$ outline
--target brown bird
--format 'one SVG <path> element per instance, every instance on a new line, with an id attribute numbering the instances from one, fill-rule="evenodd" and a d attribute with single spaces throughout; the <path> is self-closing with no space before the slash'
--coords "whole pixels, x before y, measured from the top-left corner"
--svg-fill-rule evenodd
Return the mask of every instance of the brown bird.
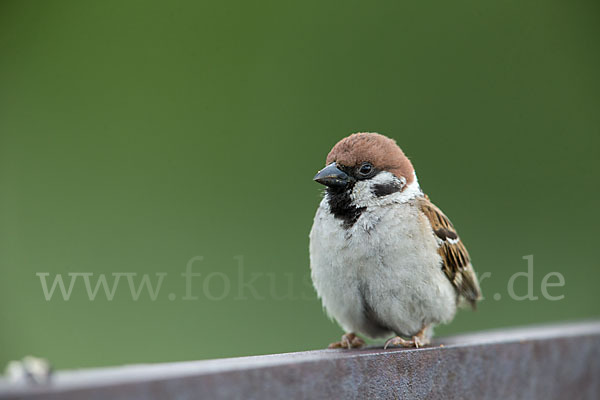
<path id="1" fill-rule="evenodd" d="M 451 322 L 459 305 L 470 304 L 474 307 L 481 296 L 480 288 L 467 251 L 451 222 L 438 207 L 433 204 L 420 188 L 411 162 L 393 140 L 376 133 L 356 133 L 339 141 L 328 154 L 325 166 L 313 179 L 326 186 L 325 194 L 318 208 L 310 235 L 310 256 L 312 280 L 327 313 L 338 322 L 345 331 L 340 342 L 332 343 L 330 347 L 352 348 L 362 346 L 365 342 L 356 335 L 361 334 L 374 338 L 392 336 L 384 346 L 423 346 L 430 342 L 433 325 Z"/>

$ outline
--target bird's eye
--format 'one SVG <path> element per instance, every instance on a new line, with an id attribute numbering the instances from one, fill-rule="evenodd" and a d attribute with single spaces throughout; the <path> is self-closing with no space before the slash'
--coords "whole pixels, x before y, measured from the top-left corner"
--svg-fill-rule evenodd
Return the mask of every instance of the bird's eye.
<path id="1" fill-rule="evenodd" d="M 367 163 L 364 163 L 360 166 L 358 171 L 361 176 L 367 176 L 372 172 L 373 168 L 373 167 L 370 163 L 366 162 Z"/>

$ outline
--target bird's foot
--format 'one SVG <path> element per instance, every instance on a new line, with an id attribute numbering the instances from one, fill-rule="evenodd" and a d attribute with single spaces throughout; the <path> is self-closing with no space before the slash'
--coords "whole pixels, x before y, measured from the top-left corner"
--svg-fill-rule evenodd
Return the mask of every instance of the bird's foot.
<path id="1" fill-rule="evenodd" d="M 399 336 L 394 337 L 386 341 L 384 348 L 385 350 L 390 346 L 396 347 L 398 346 L 410 348 L 418 348 L 423 347 L 430 344 L 430 338 L 426 334 L 426 327 L 425 327 L 409 340 L 404 339 Z"/>
<path id="2" fill-rule="evenodd" d="M 347 333 L 341 336 L 341 341 L 332 343 L 328 347 L 329 349 L 342 348 L 349 349 L 354 348 L 358 348 L 362 347 L 365 343 L 364 341 L 353 333 Z"/>

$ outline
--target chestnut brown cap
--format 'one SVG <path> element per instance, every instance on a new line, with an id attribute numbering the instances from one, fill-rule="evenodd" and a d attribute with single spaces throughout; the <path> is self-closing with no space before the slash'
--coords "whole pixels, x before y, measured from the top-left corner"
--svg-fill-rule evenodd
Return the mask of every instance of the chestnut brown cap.
<path id="1" fill-rule="evenodd" d="M 339 165 L 350 167 L 354 167 L 364 162 L 369 162 L 378 169 L 390 172 L 399 178 L 404 177 L 409 185 L 414 179 L 414 170 L 412 164 L 394 140 L 377 133 L 355 133 L 339 141 L 332 149 L 329 153 L 326 160 L 327 165 L 334 162 Z"/>

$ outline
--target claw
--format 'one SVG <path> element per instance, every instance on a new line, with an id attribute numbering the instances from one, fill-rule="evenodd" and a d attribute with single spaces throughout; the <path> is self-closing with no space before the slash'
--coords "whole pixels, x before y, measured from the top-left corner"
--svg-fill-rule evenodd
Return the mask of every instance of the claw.
<path id="1" fill-rule="evenodd" d="M 384 344 L 384 349 L 386 349 L 390 346 L 414 347 L 414 341 L 412 340 L 406 340 L 400 337 L 401 336 L 396 336 L 386 341 L 385 346 Z"/>
<path id="2" fill-rule="evenodd" d="M 331 349 L 338 348 L 346 348 L 344 349 L 359 348 L 364 345 L 364 341 L 353 333 L 347 333 L 341 336 L 341 341 L 332 343 L 327 347 Z"/>
<path id="3" fill-rule="evenodd" d="M 428 327 L 424 327 L 416 334 L 418 335 L 412 336 L 412 340 L 406 340 L 399 336 L 394 337 L 387 340 L 383 348 L 386 349 L 390 346 L 398 346 L 410 348 L 411 347 L 418 348 L 423 347 L 429 344 L 430 340 L 425 333 Z"/>

